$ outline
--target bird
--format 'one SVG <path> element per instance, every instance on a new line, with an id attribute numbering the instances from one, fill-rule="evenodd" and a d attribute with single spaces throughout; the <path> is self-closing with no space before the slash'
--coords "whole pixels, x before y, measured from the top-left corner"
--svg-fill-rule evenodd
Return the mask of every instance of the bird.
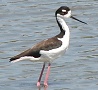
<path id="1" fill-rule="evenodd" d="M 59 34 L 55 35 L 55 36 L 42 41 L 36 44 L 32 47 L 15 56 L 14 55 L 11 59 L 10 57 L 10 62 L 12 62 L 12 63 L 24 60 L 29 60 L 35 62 L 43 62 L 43 66 L 41 72 L 37 83 L 37 87 L 40 87 L 41 83 L 41 79 L 43 74 L 46 63 L 48 63 L 47 71 L 46 74 L 44 82 L 44 86 L 48 86 L 48 80 L 50 72 L 51 64 L 54 60 L 63 55 L 64 55 L 64 54 L 68 48 L 69 44 L 70 36 L 70 32 L 69 28 L 66 23 L 65 20 L 67 18 L 71 18 L 76 20 L 82 23 L 86 24 L 88 24 L 78 19 L 73 16 L 72 16 L 70 8 L 66 6 L 62 6 L 60 7 L 55 11 L 55 15 L 56 21 L 60 30 Z"/>

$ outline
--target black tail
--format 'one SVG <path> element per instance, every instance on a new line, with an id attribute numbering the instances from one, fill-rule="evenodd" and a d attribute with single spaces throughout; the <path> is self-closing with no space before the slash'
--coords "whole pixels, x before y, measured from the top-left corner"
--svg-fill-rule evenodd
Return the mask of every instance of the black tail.
<path id="1" fill-rule="evenodd" d="M 11 57 L 9 62 L 13 61 L 19 58 L 12 57 L 12 59 Z"/>

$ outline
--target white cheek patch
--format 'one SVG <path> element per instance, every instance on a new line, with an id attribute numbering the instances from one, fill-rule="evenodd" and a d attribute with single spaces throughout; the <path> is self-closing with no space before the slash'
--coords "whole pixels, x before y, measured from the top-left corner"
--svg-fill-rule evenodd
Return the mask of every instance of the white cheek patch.
<path id="1" fill-rule="evenodd" d="M 68 18 L 71 16 L 71 10 L 69 11 L 68 12 L 66 15 L 57 14 L 57 17 L 65 18 L 63 17 Z"/>
<path id="2" fill-rule="evenodd" d="M 64 17 L 69 18 L 71 15 L 71 11 L 72 10 L 68 11 L 69 12 L 65 15 L 64 16 Z"/>
<path id="3" fill-rule="evenodd" d="M 62 12 L 66 12 L 66 10 L 62 10 Z"/>

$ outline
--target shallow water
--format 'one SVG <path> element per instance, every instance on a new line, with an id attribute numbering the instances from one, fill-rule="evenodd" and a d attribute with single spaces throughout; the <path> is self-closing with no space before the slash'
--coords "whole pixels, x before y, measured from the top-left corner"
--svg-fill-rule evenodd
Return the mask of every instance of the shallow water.
<path id="1" fill-rule="evenodd" d="M 61 6 L 65 5 L 69 6 L 72 10 L 72 14 L 76 17 L 88 23 L 88 25 L 86 25 L 70 19 L 67 19 L 66 21 L 70 28 L 71 33 L 70 44 L 69 48 L 65 55 L 62 57 L 56 60 L 52 63 L 51 72 L 49 79 L 49 85 L 47 89 L 48 90 L 97 90 L 98 88 L 98 1 L 96 0 L 71 0 L 73 1 L 67 0 L 59 0 L 55 1 L 51 0 L 48 1 L 44 0 L 37 0 L 39 1 L 33 0 L 1 0 L 0 3 L 0 56 L 0 90 L 38 90 L 37 86 L 36 88 L 36 83 L 40 73 L 41 68 L 43 63 L 39 62 L 35 63 L 28 61 L 20 62 L 12 64 L 13 63 L 9 63 L 9 58 L 19 53 L 24 50 L 29 48 L 36 43 L 44 39 L 51 37 L 55 35 L 59 32 L 59 29 L 55 21 L 54 13 L 56 9 L 60 7 Z M 42 83 L 43 84 L 45 73 L 44 73 L 41 84 Z M 42 86 L 40 90 L 46 90 Z"/>

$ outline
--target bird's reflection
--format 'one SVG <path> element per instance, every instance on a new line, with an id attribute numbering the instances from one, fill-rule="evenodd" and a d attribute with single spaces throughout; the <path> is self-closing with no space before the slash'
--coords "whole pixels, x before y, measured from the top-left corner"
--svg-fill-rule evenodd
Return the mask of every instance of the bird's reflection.
<path id="1" fill-rule="evenodd" d="M 48 87 L 38 87 L 38 90 L 48 90 Z"/>

